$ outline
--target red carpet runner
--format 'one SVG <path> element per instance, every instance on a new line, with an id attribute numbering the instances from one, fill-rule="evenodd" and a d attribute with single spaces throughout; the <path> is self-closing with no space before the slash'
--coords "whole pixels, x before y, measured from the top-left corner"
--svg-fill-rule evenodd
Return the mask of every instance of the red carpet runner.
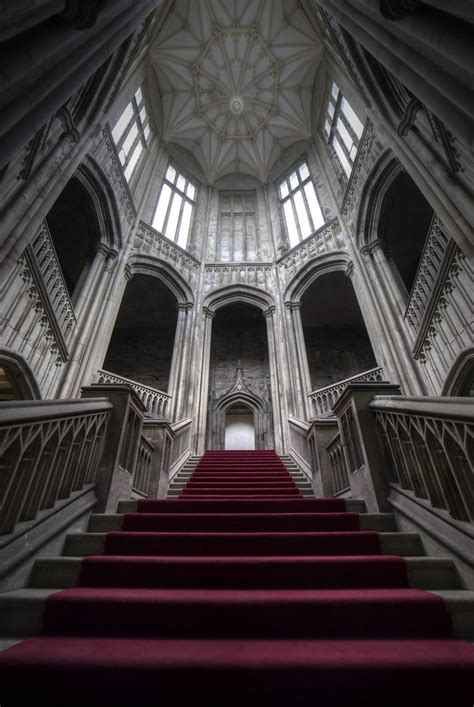
<path id="1" fill-rule="evenodd" d="M 398 707 L 472 707 L 474 690 L 474 648 L 451 638 L 450 622 L 444 602 L 435 595 L 409 588 L 404 559 L 381 555 L 378 533 L 360 531 L 358 514 L 347 512 L 343 499 L 304 499 L 275 452 L 207 452 L 178 500 L 138 501 L 138 512 L 125 514 L 122 531 L 107 533 L 106 554 L 83 559 L 79 587 L 55 593 L 47 600 L 42 636 L 29 639 L 0 654 L 0 705 L 7 707 L 26 704 L 29 691 L 48 705 L 74 706 L 109 705 L 128 707 L 157 704 L 167 707 L 190 705 L 237 706 L 245 700 L 264 705 Z"/>

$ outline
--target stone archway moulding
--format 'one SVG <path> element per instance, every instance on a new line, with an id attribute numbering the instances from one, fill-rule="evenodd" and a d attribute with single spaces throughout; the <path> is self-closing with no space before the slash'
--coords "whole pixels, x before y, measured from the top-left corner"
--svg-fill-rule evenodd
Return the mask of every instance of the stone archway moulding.
<path id="1" fill-rule="evenodd" d="M 203 308 L 214 314 L 221 308 L 234 303 L 244 303 L 258 308 L 264 313 L 270 308 L 275 306 L 274 298 L 268 293 L 250 285 L 240 284 L 238 285 L 228 285 L 213 292 L 206 297 L 203 303 Z"/>
<path id="2" fill-rule="evenodd" d="M 349 254 L 344 251 L 333 251 L 335 252 L 316 256 L 309 261 L 295 276 L 290 282 L 285 291 L 284 296 L 285 303 L 300 303 L 302 297 L 308 288 L 321 276 L 334 272 L 343 272 L 349 274 L 353 266 L 353 262 Z"/>
<path id="3" fill-rule="evenodd" d="M 70 179 L 77 179 L 90 196 L 93 202 L 98 220 L 102 243 L 119 251 L 123 245 L 123 238 L 118 205 L 114 191 L 108 179 L 94 159 L 87 157 L 79 166 Z"/>
<path id="4" fill-rule="evenodd" d="M 5 365 L 12 374 L 15 380 L 16 387 L 21 395 L 23 400 L 41 400 L 42 396 L 37 382 L 35 376 L 27 363 L 21 355 L 8 349 L 0 348 L 0 366 Z"/>
<path id="5" fill-rule="evenodd" d="M 474 368 L 474 346 L 469 346 L 461 351 L 456 358 L 446 378 L 441 395 L 444 396 L 459 396 L 462 392 Z"/>
<path id="6" fill-rule="evenodd" d="M 186 281 L 172 266 L 165 262 L 158 259 L 154 256 L 148 256 L 140 254 L 135 254 L 130 257 L 127 263 L 126 269 L 128 278 L 142 274 L 157 278 L 174 294 L 179 304 L 194 304 L 194 294 L 192 289 Z"/>
<path id="7" fill-rule="evenodd" d="M 361 195 L 356 230 L 356 243 L 359 249 L 378 238 L 378 226 L 382 207 L 385 196 L 389 188 L 399 174 L 405 171 L 403 166 L 395 156 L 391 150 L 387 150 L 380 157 L 373 168 L 366 181 Z"/>

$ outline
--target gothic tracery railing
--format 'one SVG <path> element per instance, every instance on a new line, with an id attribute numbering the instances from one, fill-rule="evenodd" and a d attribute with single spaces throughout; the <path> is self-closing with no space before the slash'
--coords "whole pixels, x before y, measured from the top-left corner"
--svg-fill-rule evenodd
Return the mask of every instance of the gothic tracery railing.
<path id="1" fill-rule="evenodd" d="M 34 520 L 40 511 L 52 508 L 58 500 L 67 498 L 72 494 L 95 482 L 108 420 L 113 406 L 108 400 L 103 398 L 90 400 L 32 401 L 0 403 L 0 510 L 0 534 L 11 533 L 19 522 Z"/>
<path id="2" fill-rule="evenodd" d="M 417 398 L 376 396 L 370 405 L 375 414 L 389 466 L 389 478 L 390 482 L 414 493 L 418 498 L 427 500 L 434 508 L 445 509 L 455 519 L 472 522 L 474 518 L 474 408 L 471 398 Z"/>
<path id="3" fill-rule="evenodd" d="M 377 382 L 383 380 L 383 368 L 378 367 L 360 373 L 337 382 L 329 386 L 324 387 L 310 393 L 308 397 L 310 398 L 315 416 L 328 416 L 332 415 L 332 409 L 344 391 L 350 383 L 361 382 Z"/>
<path id="4" fill-rule="evenodd" d="M 149 413 L 163 416 L 165 417 L 168 413 L 171 401 L 171 396 L 166 393 L 111 372 L 99 369 L 97 382 L 101 384 L 120 384 L 127 385 L 133 388 L 146 408 Z"/>
<path id="5" fill-rule="evenodd" d="M 330 440 L 326 447 L 330 464 L 332 487 L 333 496 L 346 491 L 350 486 L 349 473 L 347 469 L 346 461 L 344 455 L 343 446 L 340 431 Z"/>
<path id="6" fill-rule="evenodd" d="M 151 469 L 153 453 L 155 448 L 153 444 L 143 433 L 140 438 L 135 472 L 133 480 L 133 489 L 143 496 L 149 496 L 151 476 Z"/>

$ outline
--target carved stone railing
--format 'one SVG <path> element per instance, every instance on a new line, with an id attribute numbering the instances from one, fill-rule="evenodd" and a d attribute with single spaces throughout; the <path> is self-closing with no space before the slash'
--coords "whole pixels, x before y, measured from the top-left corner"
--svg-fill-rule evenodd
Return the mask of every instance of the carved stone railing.
<path id="1" fill-rule="evenodd" d="M 326 449 L 329 461 L 331 474 L 332 490 L 333 495 L 337 495 L 349 489 L 350 487 L 350 482 L 349 473 L 346 464 L 340 432 L 338 432 L 327 445 Z"/>
<path id="2" fill-rule="evenodd" d="M 147 256 L 154 256 L 168 263 L 178 270 L 187 280 L 192 287 L 196 285 L 200 267 L 200 262 L 184 249 L 170 240 L 147 224 L 141 221 L 134 237 L 131 255 L 138 253 Z"/>
<path id="3" fill-rule="evenodd" d="M 34 287 L 34 292 L 30 293 L 35 299 L 39 299 L 44 310 L 47 320 L 47 327 L 55 341 L 62 360 L 66 362 L 68 354 L 67 341 L 76 321 L 73 308 L 58 259 L 46 222 L 43 222 L 31 243 L 24 251 L 25 265 L 29 271 L 31 280 L 30 287 Z"/>
<path id="4" fill-rule="evenodd" d="M 153 454 L 155 447 L 154 445 L 143 433 L 140 438 L 135 472 L 133 480 L 133 490 L 142 496 L 148 497 L 150 494 L 150 489 Z"/>
<path id="5" fill-rule="evenodd" d="M 289 449 L 290 455 L 294 458 L 301 470 L 305 472 L 308 476 L 312 477 L 312 462 L 310 446 L 308 439 L 308 433 L 310 429 L 310 425 L 303 421 L 293 417 L 288 417 L 289 439 Z"/>
<path id="6" fill-rule="evenodd" d="M 433 508 L 445 509 L 454 519 L 473 522 L 474 518 L 474 407 L 472 398 L 424 397 L 375 396 L 369 407 L 375 414 L 389 466 L 389 482 L 411 492 L 418 498 L 427 500 Z"/>
<path id="7" fill-rule="evenodd" d="M 103 397 L 86 400 L 41 401 L 0 403 L 0 534 L 12 533 L 17 524 L 26 521 L 33 521 L 41 511 L 53 508 L 57 501 L 68 498 L 74 493 L 95 482 L 108 422 L 113 406 L 109 400 Z"/>
<path id="8" fill-rule="evenodd" d="M 329 386 L 324 387 L 312 392 L 308 396 L 312 404 L 314 414 L 317 416 L 331 416 L 333 408 L 341 395 L 350 383 L 363 382 L 377 382 L 383 380 L 383 368 L 377 367 L 350 377 Z"/>
<path id="9" fill-rule="evenodd" d="M 440 219 L 435 215 L 432 220 L 409 299 L 405 315 L 405 319 L 414 329 L 417 336 L 424 333 L 431 321 L 431 316 L 436 304 L 452 262 L 457 248 L 454 242 L 446 233 Z"/>
<path id="10" fill-rule="evenodd" d="M 108 383 L 130 386 L 138 395 L 140 399 L 149 413 L 166 417 L 170 407 L 171 401 L 171 396 L 164 392 L 142 384 L 111 372 L 100 369 L 97 373 L 97 381 L 99 384 Z"/>
<path id="11" fill-rule="evenodd" d="M 179 470 L 191 453 L 191 443 L 192 421 L 190 417 L 175 423 L 171 426 L 174 436 L 172 449 L 170 459 L 169 476 L 170 480 Z"/>
<path id="12" fill-rule="evenodd" d="M 295 268 L 298 269 L 311 258 L 315 256 L 347 248 L 344 237 L 340 229 L 338 219 L 335 218 L 325 224 L 319 229 L 276 261 L 278 268 L 282 270 Z"/>

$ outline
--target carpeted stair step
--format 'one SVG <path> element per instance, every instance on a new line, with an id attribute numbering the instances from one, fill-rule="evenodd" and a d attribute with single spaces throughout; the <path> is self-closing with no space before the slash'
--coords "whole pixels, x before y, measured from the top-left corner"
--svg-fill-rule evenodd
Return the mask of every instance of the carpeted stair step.
<path id="1" fill-rule="evenodd" d="M 422 696 L 422 704 L 432 707 L 467 707 L 472 705 L 472 646 L 452 639 L 303 639 L 296 641 L 292 639 L 172 639 L 71 637 L 44 636 L 30 639 L 2 654 L 3 702 L 6 707 L 31 702 L 31 687 L 50 706 L 84 707 L 98 691 L 115 707 L 150 704 L 151 697 L 155 696 L 168 707 L 181 707 L 185 704 L 241 706 L 243 700 L 251 703 L 260 702 L 277 707 L 295 704 L 299 707 L 342 704 L 360 707 L 386 707 L 414 704 L 414 696 Z"/>
<path id="2" fill-rule="evenodd" d="M 151 589 L 91 588 L 81 587 L 56 593 L 47 598 L 42 632 L 51 635 L 141 636 L 166 637 L 238 638 L 289 637 L 299 638 L 348 637 L 357 638 L 392 637 L 405 638 L 450 636 L 451 629 L 447 606 L 441 597 L 414 589 L 257 590 L 215 589 Z"/>
<path id="3" fill-rule="evenodd" d="M 145 513 L 149 512 L 154 513 L 194 512 L 205 513 L 210 511 L 229 512 L 237 513 L 242 512 L 304 512 L 311 511 L 318 512 L 344 512 L 342 511 L 365 513 L 366 509 L 364 501 L 355 499 L 329 498 L 323 499 L 297 497 L 291 500 L 279 499 L 269 500 L 253 499 L 237 499 L 217 501 L 215 499 L 209 500 L 183 499 L 168 499 L 164 500 L 152 499 L 144 499 L 136 501 L 118 501 L 118 513 L 136 512 Z"/>
<path id="4" fill-rule="evenodd" d="M 139 554 L 186 555 L 195 553 L 204 556 L 209 554 L 224 555 L 234 555 L 238 552 L 247 555 L 263 553 L 267 555 L 306 554 L 316 555 L 325 554 L 341 554 L 338 549 L 343 549 L 342 543 L 347 541 L 346 554 L 371 554 L 376 551 L 386 554 L 394 554 L 406 557 L 420 556 L 422 549 L 419 535 L 411 533 L 352 533 L 352 539 L 347 537 L 348 533 L 327 532 L 305 533 L 297 531 L 288 534 L 289 540 L 282 545 L 281 539 L 284 534 L 272 532 L 248 533 L 223 532 L 218 533 L 192 532 L 146 532 L 142 532 L 78 533 L 71 533 L 66 538 L 63 555 L 77 557 L 101 554 Z"/>

